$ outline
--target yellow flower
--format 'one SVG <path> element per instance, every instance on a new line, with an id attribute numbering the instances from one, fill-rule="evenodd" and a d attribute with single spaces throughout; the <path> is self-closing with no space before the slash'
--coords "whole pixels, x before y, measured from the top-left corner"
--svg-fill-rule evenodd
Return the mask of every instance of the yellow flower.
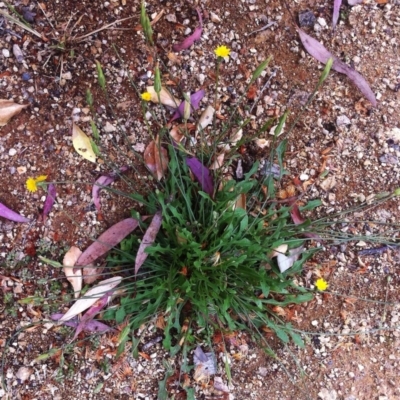
<path id="1" fill-rule="evenodd" d="M 35 178 L 36 182 L 42 182 L 46 180 L 47 179 L 47 175 L 42 175 L 38 176 L 36 179 Z"/>
<path id="2" fill-rule="evenodd" d="M 36 192 L 37 190 L 36 180 L 34 178 L 30 177 L 26 180 L 26 187 L 29 192 Z"/>
<path id="3" fill-rule="evenodd" d="M 325 291 L 329 286 L 329 284 L 323 278 L 319 278 L 315 283 L 316 288 L 320 291 Z"/>
<path id="4" fill-rule="evenodd" d="M 141 94 L 141 98 L 145 101 L 150 101 L 152 96 L 151 95 L 149 92 L 145 92 Z"/>
<path id="5" fill-rule="evenodd" d="M 47 178 L 47 176 L 45 175 L 41 175 L 36 178 L 29 177 L 26 181 L 26 187 L 29 192 L 35 192 L 38 190 L 38 186 L 37 183 L 45 181 Z"/>
<path id="6" fill-rule="evenodd" d="M 219 57 L 225 57 L 229 56 L 231 50 L 226 46 L 224 45 L 220 45 L 222 46 L 219 46 L 214 50 L 215 54 Z"/>

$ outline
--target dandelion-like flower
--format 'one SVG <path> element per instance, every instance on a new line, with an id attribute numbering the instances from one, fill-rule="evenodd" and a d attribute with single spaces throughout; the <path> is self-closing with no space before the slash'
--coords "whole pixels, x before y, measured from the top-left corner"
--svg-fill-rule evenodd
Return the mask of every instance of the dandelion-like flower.
<path id="1" fill-rule="evenodd" d="M 26 181 L 26 187 L 29 192 L 35 192 L 38 190 L 38 186 L 37 184 L 46 180 L 47 178 L 47 176 L 45 175 L 41 175 L 36 178 L 29 177 Z"/>
<path id="2" fill-rule="evenodd" d="M 150 101 L 152 96 L 151 95 L 149 92 L 145 92 L 141 94 L 141 98 L 145 101 Z"/>
<path id="3" fill-rule="evenodd" d="M 231 51 L 227 46 L 223 45 L 219 46 L 214 50 L 214 51 L 217 57 L 222 57 L 222 58 L 226 57 L 230 55 L 230 51 Z"/>
<path id="4" fill-rule="evenodd" d="M 329 284 L 323 278 L 319 278 L 315 283 L 316 288 L 320 291 L 325 291 L 329 286 Z"/>

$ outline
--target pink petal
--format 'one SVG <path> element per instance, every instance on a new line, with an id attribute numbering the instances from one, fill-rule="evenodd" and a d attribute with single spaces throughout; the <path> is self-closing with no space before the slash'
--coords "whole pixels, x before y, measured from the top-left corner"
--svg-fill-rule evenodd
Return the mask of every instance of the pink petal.
<path id="1" fill-rule="evenodd" d="M 205 90 L 199 90 L 190 96 L 190 100 L 191 106 L 193 110 L 197 110 L 199 108 L 201 99 L 203 98 L 205 94 Z M 172 117 L 170 121 L 171 122 L 179 118 L 182 118 L 184 113 L 184 107 L 185 103 L 186 102 L 182 101 L 179 106 L 176 110 Z"/>
<path id="2" fill-rule="evenodd" d="M 201 38 L 202 32 L 202 18 L 201 13 L 199 8 L 197 8 L 198 18 L 199 16 L 199 22 L 200 26 L 195 29 L 194 33 L 185 39 L 180 43 L 174 45 L 173 48 L 174 51 L 178 52 L 182 50 L 186 49 L 193 45 L 193 43 Z"/>
<path id="3" fill-rule="evenodd" d="M 31 220 L 13 211 L 1 203 L 0 204 L 0 217 L 2 217 L 15 222 L 26 223 L 30 222 Z"/>
<path id="4" fill-rule="evenodd" d="M 331 58 L 335 59 L 334 60 L 332 68 L 336 71 L 344 74 L 348 76 L 364 95 L 371 103 L 375 107 L 377 106 L 377 102 L 375 96 L 367 82 L 362 76 L 362 75 L 334 56 L 320 43 L 315 39 L 308 35 L 302 30 L 299 28 L 297 28 L 302 42 L 305 48 L 309 54 L 322 63 L 326 64 L 327 61 Z"/>
<path id="5" fill-rule="evenodd" d="M 214 186 L 211 174 L 209 169 L 204 166 L 198 159 L 194 157 L 195 158 L 186 158 L 186 162 L 196 179 L 201 185 L 203 191 L 212 196 L 214 191 Z"/>
<path id="6" fill-rule="evenodd" d="M 336 27 L 339 17 L 340 8 L 342 3 L 342 0 L 334 0 L 334 4 L 332 21 L 332 25 L 333 29 Z"/>
<path id="7" fill-rule="evenodd" d="M 135 262 L 135 276 L 138 271 L 149 255 L 145 252 L 146 248 L 153 244 L 158 233 L 161 227 L 162 221 L 162 215 L 159 210 L 154 216 L 143 238 L 139 248 L 137 254 Z"/>
<path id="8" fill-rule="evenodd" d="M 47 216 L 51 210 L 54 204 L 56 197 L 56 188 L 54 184 L 49 184 L 48 187 L 47 192 L 47 196 L 44 205 L 43 212 L 43 216 Z"/>
<path id="9" fill-rule="evenodd" d="M 92 198 L 94 203 L 97 210 L 100 211 L 101 207 L 99 194 L 101 189 L 105 186 L 107 186 L 113 182 L 115 182 L 113 181 L 119 177 L 116 173 L 112 173 L 108 175 L 104 175 L 98 178 L 93 186 L 92 191 Z M 119 172 L 122 173 L 126 172 L 129 168 L 130 167 L 125 166 L 121 168 Z"/>
<path id="10" fill-rule="evenodd" d="M 114 247 L 119 243 L 135 229 L 139 226 L 139 221 L 133 218 L 129 218 L 124 220 L 117 223 L 104 232 L 98 239 L 87 248 L 82 254 L 75 265 L 75 267 L 82 266 L 86 266 L 91 264 L 97 259 L 102 256 Z"/>

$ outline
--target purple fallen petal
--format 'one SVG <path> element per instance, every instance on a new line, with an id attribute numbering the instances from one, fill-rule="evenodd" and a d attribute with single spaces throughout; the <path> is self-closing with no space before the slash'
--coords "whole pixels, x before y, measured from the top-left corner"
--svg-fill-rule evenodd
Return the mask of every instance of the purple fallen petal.
<path id="1" fill-rule="evenodd" d="M 0 204 L 0 217 L 2 217 L 15 222 L 26 223 L 31 221 L 31 220 L 13 211 L 1 203 Z"/>
<path id="2" fill-rule="evenodd" d="M 333 29 L 336 27 L 339 17 L 339 13 L 342 2 L 342 0 L 334 0 L 334 4 L 332 21 L 332 25 Z"/>
<path id="3" fill-rule="evenodd" d="M 194 175 L 196 179 L 201 185 L 203 191 L 212 196 L 214 191 L 214 186 L 210 170 L 203 165 L 198 159 L 194 157 L 195 158 L 187 158 L 186 163 Z"/>
<path id="4" fill-rule="evenodd" d="M 196 110 L 199 108 L 201 99 L 203 98 L 205 94 L 205 90 L 199 90 L 190 96 L 190 101 L 192 110 Z M 172 117 L 170 121 L 171 122 L 179 118 L 183 118 L 184 112 L 185 101 L 182 101 L 179 106 L 176 110 Z"/>
<path id="5" fill-rule="evenodd" d="M 135 276 L 138 271 L 148 257 L 148 253 L 145 252 L 146 248 L 153 244 L 158 233 L 161 227 L 162 221 L 162 215 L 159 210 L 153 217 L 153 218 L 143 237 L 142 241 L 138 250 L 135 262 Z"/>
<path id="6" fill-rule="evenodd" d="M 47 196 L 44 205 L 43 212 L 43 216 L 47 216 L 51 210 L 54 204 L 56 197 L 56 188 L 54 184 L 49 184 L 47 191 Z"/>
<path id="7" fill-rule="evenodd" d="M 364 95 L 371 103 L 375 108 L 377 104 L 376 98 L 369 85 L 362 75 L 353 69 L 336 57 L 331 54 L 322 44 L 315 39 L 308 35 L 302 30 L 298 28 L 299 35 L 302 42 L 304 46 L 308 53 L 322 63 L 326 64 L 327 61 L 331 58 L 335 59 L 334 60 L 332 67 L 335 71 L 342 73 L 348 76 Z"/>
<path id="8" fill-rule="evenodd" d="M 139 221 L 133 218 L 128 218 L 124 220 L 119 222 L 111 227 L 107 230 L 93 243 L 82 253 L 75 265 L 75 267 L 82 266 L 87 266 L 93 263 L 97 259 L 102 256 L 123 240 L 127 236 L 135 229 L 139 226 Z"/>
<path id="9" fill-rule="evenodd" d="M 199 22 L 200 26 L 195 29 L 194 33 L 185 39 L 180 43 L 174 45 L 173 48 L 174 51 L 178 52 L 182 50 L 186 49 L 193 45 L 193 43 L 201 38 L 202 32 L 202 18 L 201 13 L 199 8 L 197 8 L 198 18 L 199 16 Z"/>
<path id="10" fill-rule="evenodd" d="M 100 211 L 101 207 L 99 194 L 101 189 L 105 186 L 107 186 L 111 184 L 119 176 L 115 173 L 112 173 L 108 175 L 104 175 L 98 178 L 94 184 L 92 190 L 92 198 L 94 203 L 97 210 Z M 119 172 L 122 173 L 126 172 L 129 168 L 130 167 L 125 166 L 121 168 Z"/>

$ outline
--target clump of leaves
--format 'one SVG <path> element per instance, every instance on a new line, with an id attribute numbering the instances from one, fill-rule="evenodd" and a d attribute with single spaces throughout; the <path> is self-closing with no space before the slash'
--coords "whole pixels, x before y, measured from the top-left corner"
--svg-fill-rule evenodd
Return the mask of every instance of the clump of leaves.
<path id="1" fill-rule="evenodd" d="M 276 262 L 272 257 L 273 250 L 284 243 L 294 249 L 305 241 L 300 236 L 303 226 L 289 223 L 291 206 L 278 205 L 277 201 L 267 201 L 263 191 L 259 189 L 264 185 L 273 196 L 274 189 L 273 176 L 268 176 L 262 180 L 256 179 L 257 162 L 241 181 L 221 179 L 218 189 L 210 190 L 206 168 L 193 170 L 196 180 L 192 178 L 186 153 L 169 145 L 169 170 L 162 189 L 150 194 L 148 199 L 141 199 L 150 214 L 162 213 L 162 225 L 153 243 L 145 249 L 147 257 L 135 279 L 125 285 L 125 293 L 118 308 L 106 312 L 105 319 L 115 318 L 118 324 L 128 316 L 130 322 L 127 328 L 134 330 L 157 315 L 162 315 L 166 323 L 164 346 L 175 353 L 181 347 L 172 339 L 182 331 L 183 321 L 190 319 L 200 328 L 209 329 L 213 327 L 226 330 L 267 328 L 274 331 L 286 343 L 290 336 L 301 346 L 301 338 L 287 325 L 276 322 L 269 310 L 271 306 L 308 301 L 312 299 L 312 294 L 294 284 L 289 273 L 280 273 Z M 121 251 L 108 258 L 110 266 L 117 265 L 128 268 L 140 253 L 140 248 L 146 241 L 144 236 L 142 241 L 136 236 L 131 236 L 122 242 Z M 309 251 L 303 253 L 290 270 L 290 274 L 298 272 L 302 264 L 313 252 Z M 237 201 L 243 197 L 247 199 L 245 208 L 236 206 Z M 132 267 L 128 273 L 133 278 L 135 274 Z M 200 179 L 204 172 L 204 181 Z"/>

